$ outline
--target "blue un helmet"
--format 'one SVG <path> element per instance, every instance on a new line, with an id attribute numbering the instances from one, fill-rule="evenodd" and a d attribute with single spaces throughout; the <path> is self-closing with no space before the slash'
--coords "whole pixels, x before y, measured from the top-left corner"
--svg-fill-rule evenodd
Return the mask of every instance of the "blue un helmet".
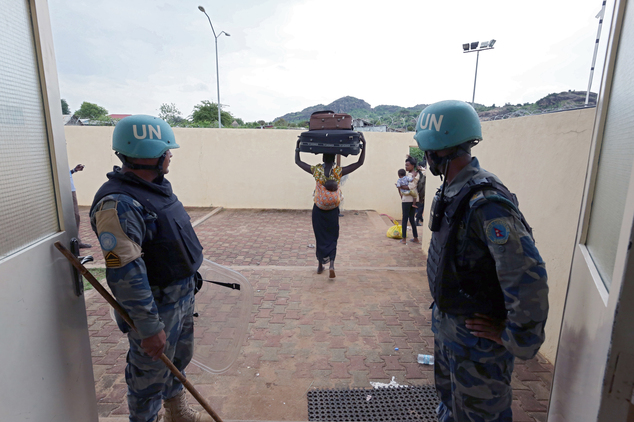
<path id="1" fill-rule="evenodd" d="M 434 175 L 439 175 L 442 169 L 446 169 L 449 162 L 461 155 L 470 153 L 470 148 L 482 140 L 481 124 L 478 115 L 472 106 L 462 101 L 447 100 L 431 104 L 422 111 L 416 123 L 416 133 L 414 137 L 420 149 L 426 153 L 430 170 Z M 435 152 L 456 147 L 455 151 L 440 158 Z"/>
<path id="2" fill-rule="evenodd" d="M 145 115 L 134 115 L 125 118 L 118 122 L 114 130 L 112 148 L 118 153 L 130 158 L 159 158 L 169 149 L 178 148 L 172 128 L 163 120 L 156 117 Z"/>
<path id="3" fill-rule="evenodd" d="M 145 115 L 134 115 L 125 118 L 118 122 L 114 129 L 112 146 L 115 153 L 122 162 L 125 167 L 138 170 L 157 170 L 161 176 L 163 169 L 163 165 L 168 149 L 178 148 L 172 128 L 163 120 L 156 117 Z M 129 158 L 159 158 L 157 165 L 150 165 L 134 163 L 130 162 Z"/>

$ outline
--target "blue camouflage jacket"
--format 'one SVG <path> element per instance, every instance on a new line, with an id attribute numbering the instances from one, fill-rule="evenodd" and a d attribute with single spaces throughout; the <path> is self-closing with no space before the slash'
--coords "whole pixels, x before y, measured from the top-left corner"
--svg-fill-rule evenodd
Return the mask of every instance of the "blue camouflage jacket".
<path id="1" fill-rule="evenodd" d="M 511 207 L 505 206 L 498 201 L 491 200 L 491 196 L 498 195 L 494 190 L 478 191 L 470 200 L 467 211 L 458 230 L 457 237 L 458 244 L 463 245 L 459 259 L 466 265 L 475 262 L 484 254 L 490 254 L 495 261 L 497 274 L 504 297 L 507 314 L 506 326 L 502 334 L 503 347 L 514 356 L 524 359 L 530 359 L 537 353 L 545 338 L 544 330 L 548 312 L 548 288 L 545 264 L 538 252 L 531 234 L 522 222 L 520 216 Z M 497 344 L 489 340 L 473 336 L 465 326 L 465 316 L 450 315 L 434 309 L 432 329 L 443 342 L 457 353 L 474 359 L 494 352 Z M 451 197 L 456 196 L 469 180 L 476 179 L 492 178 L 499 181 L 497 177 L 480 167 L 478 160 L 474 157 L 469 165 L 463 169 L 446 188 L 445 195 Z M 469 211 L 471 215 L 467 222 Z"/>
<path id="2" fill-rule="evenodd" d="M 138 252 L 139 256 L 133 255 L 130 262 L 123 261 L 121 266 L 110 267 L 107 263 L 106 276 L 109 287 L 117 300 L 129 314 L 136 327 L 138 333 L 141 338 L 146 338 L 158 333 L 163 330 L 165 325 L 161 320 L 158 307 L 171 302 L 179 301 L 179 297 L 169 298 L 157 287 L 153 287 L 149 285 L 145 263 Z M 112 242 L 112 240 L 103 238 L 97 229 L 98 211 L 115 208 L 122 231 L 122 233 L 115 233 L 116 240 L 119 244 L 125 242 L 131 242 L 138 245 L 138 251 L 144 240 L 152 239 L 157 234 L 156 215 L 142 207 L 140 203 L 127 195 L 121 194 L 114 194 L 103 197 L 92 210 L 91 217 L 91 226 L 99 238 L 105 256 L 110 248 L 104 246 L 104 242 Z M 191 289 L 192 278 L 172 282 L 170 291 L 185 292 Z M 123 330 L 122 321 L 118 320 L 120 326 Z M 160 305 L 156 305 L 159 297 Z"/>

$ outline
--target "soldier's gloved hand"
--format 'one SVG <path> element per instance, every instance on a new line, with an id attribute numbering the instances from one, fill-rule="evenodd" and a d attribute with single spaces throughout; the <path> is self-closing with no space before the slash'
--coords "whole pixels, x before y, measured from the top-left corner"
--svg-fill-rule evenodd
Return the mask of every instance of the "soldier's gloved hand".
<path id="1" fill-rule="evenodd" d="M 148 354 L 155 361 L 159 359 L 164 350 L 166 342 L 166 335 L 163 329 L 160 332 L 150 337 L 146 338 L 141 341 L 141 345 L 146 354 Z"/>
<path id="2" fill-rule="evenodd" d="M 505 321 L 503 320 L 495 319 L 485 315 L 479 314 L 475 314 L 476 318 L 468 319 L 465 322 L 465 326 L 470 330 L 472 335 L 479 337 L 486 338 L 502 345 L 501 334 L 505 327 Z"/>

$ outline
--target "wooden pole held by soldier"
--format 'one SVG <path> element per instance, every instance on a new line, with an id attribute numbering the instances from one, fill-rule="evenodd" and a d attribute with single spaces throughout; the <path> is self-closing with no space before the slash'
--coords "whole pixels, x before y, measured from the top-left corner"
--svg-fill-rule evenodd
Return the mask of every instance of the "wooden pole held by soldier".
<path id="1" fill-rule="evenodd" d="M 75 256 L 58 241 L 54 245 L 71 263 L 119 314 L 126 322 L 130 327 L 136 331 L 135 325 L 129 316 L 126 311 L 89 271 L 85 268 Z M 215 412 L 207 402 L 187 379 L 175 366 L 164 353 L 159 358 L 179 380 L 198 402 L 216 422 L 223 422 L 219 415 Z"/>

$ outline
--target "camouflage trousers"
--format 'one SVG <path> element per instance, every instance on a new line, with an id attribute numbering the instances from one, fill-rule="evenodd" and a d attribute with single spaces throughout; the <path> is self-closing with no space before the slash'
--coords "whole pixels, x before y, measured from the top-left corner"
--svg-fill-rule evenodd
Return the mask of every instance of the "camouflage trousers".
<path id="1" fill-rule="evenodd" d="M 470 334 L 464 325 L 464 317 L 447 315 L 435 308 L 433 315 L 433 329 L 435 334 L 434 349 L 434 371 L 436 388 L 441 402 L 437 410 L 439 422 L 512 422 L 512 397 L 511 380 L 514 364 L 514 357 L 502 346 L 490 340 L 478 338 Z"/>
<path id="2" fill-rule="evenodd" d="M 153 422 L 157 420 L 158 413 L 162 406 L 162 401 L 176 396 L 183 388 L 182 384 L 167 368 L 161 360 L 154 361 L 144 353 L 141 347 L 141 338 L 133 331 L 129 331 L 128 336 L 130 347 L 127 357 L 127 366 L 125 372 L 125 376 L 128 387 L 128 404 L 130 415 L 129 422 Z M 193 325 L 194 299 L 193 278 L 189 282 L 181 282 L 175 283 L 160 291 L 153 289 L 154 296 L 160 317 L 165 326 L 166 339 L 165 354 L 182 373 L 192 359 L 194 347 Z"/>

